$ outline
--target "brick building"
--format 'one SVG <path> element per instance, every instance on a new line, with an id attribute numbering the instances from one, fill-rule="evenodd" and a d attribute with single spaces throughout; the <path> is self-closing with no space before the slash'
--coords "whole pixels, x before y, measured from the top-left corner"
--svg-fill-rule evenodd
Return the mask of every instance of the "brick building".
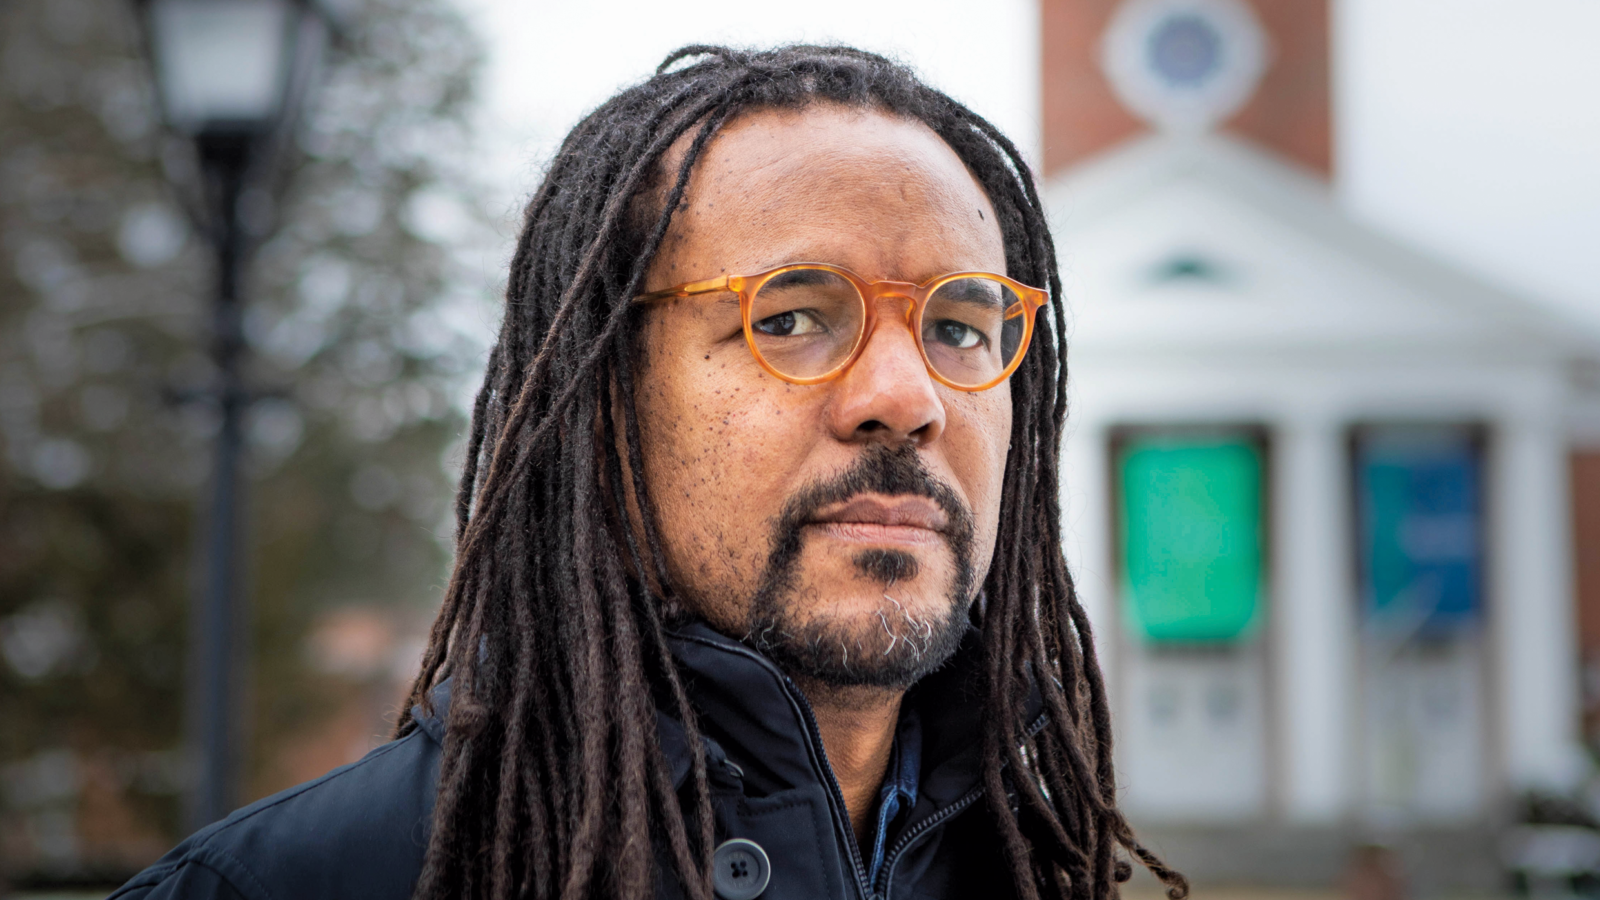
<path id="1" fill-rule="evenodd" d="M 1342 212 L 1332 191 L 1337 100 L 1330 77 L 1330 10 L 1325 0 L 1041 0 L 1044 185 L 1066 281 L 1074 390 L 1067 450 L 1068 552 L 1099 630 L 1118 720 L 1124 801 L 1132 816 L 1201 879 L 1332 883 L 1346 868 L 1352 846 L 1376 842 L 1399 847 L 1419 887 L 1498 888 L 1498 828 L 1525 791 L 1569 789 L 1586 774 L 1576 608 L 1600 610 L 1600 466 L 1585 449 L 1593 444 L 1600 337 L 1545 308 L 1499 290 L 1368 229 Z M 1586 615 L 1585 646 L 1600 644 L 1600 616 Z"/>

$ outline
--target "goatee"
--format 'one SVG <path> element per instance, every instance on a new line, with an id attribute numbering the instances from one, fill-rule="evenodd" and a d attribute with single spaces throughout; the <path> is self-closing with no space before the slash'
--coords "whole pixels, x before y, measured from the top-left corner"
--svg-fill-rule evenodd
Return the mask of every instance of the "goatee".
<path id="1" fill-rule="evenodd" d="M 745 641 L 767 655 L 791 677 L 832 687 L 868 686 L 905 689 L 937 669 L 952 656 L 968 626 L 973 592 L 973 516 L 952 488 L 929 473 L 913 447 L 874 447 L 842 474 L 803 489 L 785 503 L 773 526 L 772 547 L 749 612 Z M 863 577 L 883 587 L 882 600 L 869 627 L 852 630 L 825 619 L 800 620 L 796 614 L 805 600 L 798 579 L 805 527 L 824 508 L 863 493 L 925 497 L 938 505 L 949 520 L 944 534 L 953 559 L 953 574 L 942 611 L 918 616 L 895 597 L 897 584 L 914 580 L 922 571 L 916 556 L 901 550 L 871 549 L 858 552 L 851 562 Z"/>

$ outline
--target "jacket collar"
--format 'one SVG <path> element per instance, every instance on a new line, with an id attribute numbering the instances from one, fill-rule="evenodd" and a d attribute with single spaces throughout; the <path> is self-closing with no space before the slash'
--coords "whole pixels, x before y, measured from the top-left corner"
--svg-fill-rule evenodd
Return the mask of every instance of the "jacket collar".
<path id="1" fill-rule="evenodd" d="M 748 787 L 761 795 L 832 778 L 810 708 L 800 689 L 766 657 L 745 644 L 720 634 L 701 621 L 693 621 L 670 630 L 668 639 L 706 740 L 708 762 L 714 768 L 731 760 Z M 917 713 L 923 735 L 919 794 L 939 808 L 956 800 L 980 783 L 984 695 L 981 632 L 970 629 L 949 662 L 910 689 L 903 704 Z M 691 759 L 681 724 L 663 713 L 658 715 L 663 748 L 679 787 L 687 776 Z M 1031 731 L 1043 726 L 1042 701 L 1035 689 L 1030 695 L 1027 716 Z"/>

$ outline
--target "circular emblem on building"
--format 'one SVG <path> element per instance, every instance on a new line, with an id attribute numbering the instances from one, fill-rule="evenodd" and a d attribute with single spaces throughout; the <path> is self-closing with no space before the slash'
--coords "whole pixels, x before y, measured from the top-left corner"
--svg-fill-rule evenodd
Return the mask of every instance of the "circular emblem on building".
<path id="1" fill-rule="evenodd" d="M 1102 43 L 1102 65 L 1118 97 L 1129 109 L 1160 129 L 1197 132 L 1211 127 L 1237 111 L 1252 95 L 1266 65 L 1266 39 L 1252 10 L 1240 0 L 1126 0 L 1114 14 Z"/>

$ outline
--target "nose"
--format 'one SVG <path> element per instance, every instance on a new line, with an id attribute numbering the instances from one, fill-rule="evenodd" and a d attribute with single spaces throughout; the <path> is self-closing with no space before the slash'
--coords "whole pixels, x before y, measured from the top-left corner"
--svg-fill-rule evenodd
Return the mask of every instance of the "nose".
<path id="1" fill-rule="evenodd" d="M 947 414 L 910 329 L 910 298 L 895 296 L 879 296 L 877 325 L 855 363 L 832 383 L 833 391 L 829 411 L 829 426 L 837 439 L 848 442 L 914 443 L 924 447 L 936 441 L 944 430 Z"/>

